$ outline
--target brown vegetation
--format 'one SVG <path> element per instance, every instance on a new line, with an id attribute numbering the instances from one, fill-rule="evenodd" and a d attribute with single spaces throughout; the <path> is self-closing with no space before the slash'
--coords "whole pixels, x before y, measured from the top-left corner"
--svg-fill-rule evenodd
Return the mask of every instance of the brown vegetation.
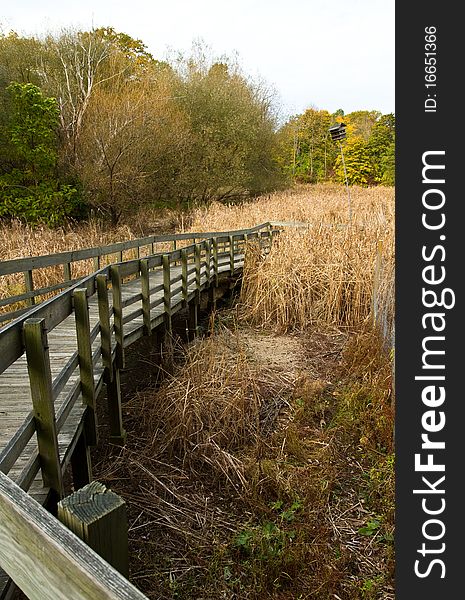
<path id="1" fill-rule="evenodd" d="M 219 315 L 212 327 L 212 336 L 195 341 L 159 389 L 138 393 L 125 407 L 129 435 L 127 447 L 96 465 L 97 477 L 126 498 L 130 509 L 131 579 L 151 598 L 261 599 L 266 598 L 359 599 L 392 598 L 393 543 L 393 477 L 391 383 L 390 361 L 381 354 L 378 337 L 366 331 L 352 339 L 333 328 L 301 334 L 293 339 L 300 352 L 298 366 L 290 359 L 291 368 L 271 369 L 265 356 L 255 351 L 261 342 L 272 352 L 282 346 L 281 338 L 235 327 L 231 314 Z"/>

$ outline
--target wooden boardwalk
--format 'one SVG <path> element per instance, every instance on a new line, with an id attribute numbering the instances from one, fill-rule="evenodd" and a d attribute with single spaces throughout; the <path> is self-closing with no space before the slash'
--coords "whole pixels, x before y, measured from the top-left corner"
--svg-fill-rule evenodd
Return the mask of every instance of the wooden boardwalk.
<path id="1" fill-rule="evenodd" d="M 112 265 L 99 270 L 48 301 L 29 310 L 0 330 L 0 470 L 40 504 L 45 504 L 51 490 L 61 496 L 63 473 L 71 462 L 75 483 L 85 483 L 86 468 L 90 472 L 87 447 L 96 441 L 95 402 L 105 382 L 109 401 L 110 434 L 116 443 L 124 443 L 124 429 L 122 424 L 119 373 L 124 364 L 124 350 L 135 341 L 162 326 L 170 331 L 172 316 L 184 308 L 194 315 L 194 329 L 201 292 L 208 289 L 213 292 L 221 280 L 239 274 L 243 267 L 246 243 L 254 239 L 267 247 L 271 242 L 271 230 L 261 231 L 257 228 L 232 235 L 230 231 L 163 255 L 157 254 Z M 0 570 L 0 599 L 7 597 L 8 576 Z M 42 330 L 41 340 L 30 332 Z"/>

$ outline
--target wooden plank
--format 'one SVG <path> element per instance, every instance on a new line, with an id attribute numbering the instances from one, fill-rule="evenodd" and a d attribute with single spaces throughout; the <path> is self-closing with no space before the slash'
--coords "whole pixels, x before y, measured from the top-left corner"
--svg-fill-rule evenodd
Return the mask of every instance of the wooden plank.
<path id="1" fill-rule="evenodd" d="M 16 485 L 4 474 L 0 473 L 0 565 L 9 574 L 30 600 L 146 600 L 145 596 L 126 580 L 123 576 Z"/>
<path id="2" fill-rule="evenodd" d="M 44 485 L 53 489 L 61 496 L 63 492 L 63 483 L 59 457 L 56 425 L 53 398 L 51 374 L 47 338 L 44 319 L 28 319 L 24 326 L 24 335 L 34 416 L 35 420 L 41 468 Z"/>
<path id="3" fill-rule="evenodd" d="M 35 430 L 35 422 L 32 414 L 30 413 L 19 429 L 17 429 L 10 439 L 7 445 L 2 450 L 0 454 L 0 469 L 3 473 L 7 474 L 12 467 L 27 444 L 34 434 Z M 6 426 L 2 418 L 2 427 Z"/>

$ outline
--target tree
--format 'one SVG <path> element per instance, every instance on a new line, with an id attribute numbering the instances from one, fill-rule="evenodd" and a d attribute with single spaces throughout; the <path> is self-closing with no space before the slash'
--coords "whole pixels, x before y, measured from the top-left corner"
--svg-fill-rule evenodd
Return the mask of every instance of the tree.
<path id="1" fill-rule="evenodd" d="M 350 185 L 360 185 L 365 186 L 375 182 L 375 174 L 369 151 L 366 143 L 362 140 L 355 137 L 347 141 L 343 150 L 347 175 L 347 179 Z M 340 153 L 336 159 L 335 168 L 336 179 L 341 182 L 345 182 L 344 171 Z"/>
<path id="2" fill-rule="evenodd" d="M 76 210 L 79 203 L 76 189 L 61 184 L 56 177 L 57 147 L 57 129 L 59 112 L 56 100 L 44 96 L 38 87 L 31 83 L 22 84 L 14 82 L 6 89 L 12 94 L 13 110 L 9 131 L 11 143 L 15 153 L 13 158 L 14 168 L 0 176 L 0 186 L 3 196 L 0 208 L 0 216 L 15 217 L 22 218 L 30 222 L 42 221 L 51 224 L 57 224 Z"/>
<path id="3" fill-rule="evenodd" d="M 395 116 L 391 113 L 380 117 L 373 127 L 371 133 L 368 143 L 368 148 L 374 168 L 376 180 L 380 182 L 394 181 L 394 157 L 395 135 Z M 390 172 L 385 176 L 386 170 Z"/>

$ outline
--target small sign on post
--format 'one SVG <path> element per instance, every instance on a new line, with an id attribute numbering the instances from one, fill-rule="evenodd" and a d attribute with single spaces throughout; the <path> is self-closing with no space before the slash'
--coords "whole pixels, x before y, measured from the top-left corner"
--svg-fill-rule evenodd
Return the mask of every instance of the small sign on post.
<path id="1" fill-rule="evenodd" d="M 329 132 L 333 141 L 338 142 L 340 147 L 341 153 L 342 162 L 347 192 L 348 202 L 348 210 L 349 224 L 352 225 L 352 213 L 350 191 L 348 181 L 347 173 L 345 164 L 342 144 L 341 142 L 346 139 L 346 124 L 341 122 L 329 128 Z"/>

